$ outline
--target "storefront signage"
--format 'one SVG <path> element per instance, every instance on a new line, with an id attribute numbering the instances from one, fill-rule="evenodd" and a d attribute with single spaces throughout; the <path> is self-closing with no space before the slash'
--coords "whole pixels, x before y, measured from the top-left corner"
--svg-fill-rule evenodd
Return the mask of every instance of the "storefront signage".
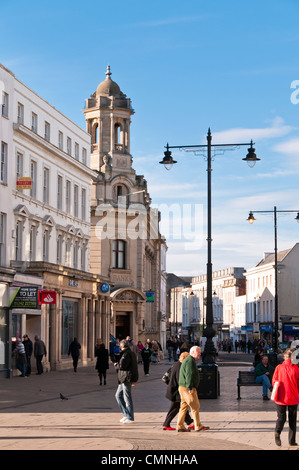
<path id="1" fill-rule="evenodd" d="M 69 279 L 69 286 L 76 287 L 78 287 L 79 283 L 78 281 L 73 279 Z"/>
<path id="2" fill-rule="evenodd" d="M 38 309 L 38 287 L 26 286 L 20 286 L 22 287 L 17 287 L 10 300 L 9 308 L 32 309 Z"/>
<path id="3" fill-rule="evenodd" d="M 154 292 L 150 291 L 146 292 L 146 302 L 154 302 Z"/>
<path id="4" fill-rule="evenodd" d="M 99 287 L 101 292 L 103 293 L 107 293 L 110 289 L 110 285 L 107 283 L 101 283 Z"/>
<path id="5" fill-rule="evenodd" d="M 56 304 L 57 294 L 57 292 L 55 291 L 41 291 L 40 294 L 40 303 L 43 304 Z"/>

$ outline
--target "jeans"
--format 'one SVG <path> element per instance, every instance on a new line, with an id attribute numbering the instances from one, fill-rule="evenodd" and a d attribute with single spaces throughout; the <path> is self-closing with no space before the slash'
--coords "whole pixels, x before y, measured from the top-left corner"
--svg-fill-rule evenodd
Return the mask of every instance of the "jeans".
<path id="1" fill-rule="evenodd" d="M 117 402 L 124 416 L 130 420 L 134 421 L 134 416 L 133 403 L 131 393 L 131 387 L 132 389 L 131 383 L 127 382 L 121 384 L 119 384 L 115 396 Z"/>
<path id="2" fill-rule="evenodd" d="M 271 386 L 271 384 L 268 376 L 264 374 L 265 375 L 263 375 L 256 377 L 256 383 L 260 384 L 261 382 L 263 386 L 263 396 L 267 396 L 268 392 L 268 390 Z"/>

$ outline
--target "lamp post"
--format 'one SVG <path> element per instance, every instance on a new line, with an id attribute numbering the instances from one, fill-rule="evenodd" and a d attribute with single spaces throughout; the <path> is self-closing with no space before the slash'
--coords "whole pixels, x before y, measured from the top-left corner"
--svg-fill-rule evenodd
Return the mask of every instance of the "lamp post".
<path id="1" fill-rule="evenodd" d="M 258 213 L 265 214 L 270 213 L 274 214 L 274 254 L 275 258 L 274 262 L 275 282 L 275 294 L 274 301 L 275 305 L 274 322 L 275 327 L 274 328 L 274 351 L 277 355 L 278 351 L 278 260 L 277 255 L 278 257 L 277 242 L 277 213 L 297 213 L 295 219 L 299 224 L 299 211 L 295 210 L 278 210 L 275 205 L 273 211 L 250 211 L 248 218 L 249 223 L 252 225 L 255 219 L 253 214 Z"/>
<path id="2" fill-rule="evenodd" d="M 212 167 L 211 163 L 212 159 L 212 148 L 221 149 L 221 153 L 229 148 L 234 149 L 244 145 L 249 147 L 247 156 L 242 160 L 245 160 L 251 168 L 259 160 L 256 156 L 252 140 L 250 143 L 228 144 L 212 144 L 212 135 L 210 129 L 208 129 L 206 145 L 170 146 L 167 144 L 163 160 L 159 162 L 164 165 L 166 169 L 170 169 L 176 162 L 172 157 L 170 149 L 178 149 L 186 151 L 190 151 L 197 154 L 204 149 L 207 153 L 207 293 L 206 316 L 206 328 L 204 331 L 204 335 L 207 339 L 204 350 L 203 357 L 203 362 L 206 364 L 212 364 L 216 362 L 216 352 L 213 341 L 215 334 L 213 327 L 212 285 L 212 239 L 211 222 L 212 218 L 211 197 L 212 193 L 211 188 L 211 177 Z"/>

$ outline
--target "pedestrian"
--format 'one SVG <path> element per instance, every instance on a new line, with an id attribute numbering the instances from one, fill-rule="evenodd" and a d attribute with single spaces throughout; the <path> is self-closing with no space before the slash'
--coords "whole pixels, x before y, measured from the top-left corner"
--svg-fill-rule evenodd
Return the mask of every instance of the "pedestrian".
<path id="1" fill-rule="evenodd" d="M 16 346 L 12 354 L 16 354 L 17 359 L 16 364 L 17 369 L 21 372 L 20 378 L 21 377 L 26 377 L 26 358 L 25 349 L 23 344 L 21 340 L 21 338 L 17 338 L 16 341 Z"/>
<path id="2" fill-rule="evenodd" d="M 173 350 L 173 342 L 170 337 L 169 339 L 168 337 L 167 343 L 166 341 L 166 345 L 168 352 L 168 356 L 169 362 L 171 361 Z"/>
<path id="3" fill-rule="evenodd" d="M 137 360 L 138 358 L 138 349 L 136 344 L 135 346 L 135 343 L 133 339 L 131 339 L 129 343 L 129 346 L 132 351 L 136 354 Z"/>
<path id="4" fill-rule="evenodd" d="M 141 352 L 142 360 L 143 360 L 144 372 L 145 376 L 149 376 L 149 370 L 151 359 L 151 350 L 148 343 L 147 342 Z"/>
<path id="5" fill-rule="evenodd" d="M 123 414 L 123 417 L 120 421 L 125 424 L 129 424 L 134 422 L 134 410 L 132 396 L 132 387 L 135 386 L 138 379 L 138 367 L 136 355 L 131 350 L 127 341 L 122 339 L 120 342 L 120 347 L 121 353 L 119 362 L 115 362 L 113 366 L 117 369 L 118 386 L 115 397 L 120 408 Z"/>
<path id="6" fill-rule="evenodd" d="M 105 348 L 105 343 L 101 343 L 96 345 L 95 351 L 95 355 L 97 359 L 96 365 L 95 368 L 97 369 L 100 381 L 100 387 L 102 384 L 102 377 L 104 380 L 104 385 L 106 385 L 106 373 L 108 368 L 109 370 L 109 358 L 108 349 Z"/>
<path id="7" fill-rule="evenodd" d="M 113 362 L 119 362 L 120 356 L 120 344 L 119 339 L 116 339 L 116 342 L 113 349 Z"/>
<path id="8" fill-rule="evenodd" d="M 181 401 L 177 424 L 177 428 L 178 432 L 185 432 L 191 430 L 184 427 L 185 416 L 190 406 L 196 432 L 208 430 L 209 426 L 203 426 L 200 420 L 199 411 L 200 406 L 198 398 L 197 389 L 199 382 L 199 372 L 196 365 L 196 361 L 200 358 L 201 350 L 199 346 L 193 346 L 190 350 L 190 354 L 183 362 L 180 369 L 179 380 L 179 392 Z"/>
<path id="9" fill-rule="evenodd" d="M 33 344 L 27 334 L 24 334 L 23 337 L 23 344 L 25 349 L 26 361 L 26 375 L 29 376 L 31 375 L 31 358 L 33 351 Z"/>
<path id="10" fill-rule="evenodd" d="M 73 364 L 74 372 L 77 372 L 77 367 L 80 354 L 80 352 L 81 346 L 76 337 L 74 337 L 74 339 L 71 343 L 69 347 L 68 355 L 71 355 L 73 360 Z"/>
<path id="11" fill-rule="evenodd" d="M 43 356 L 46 356 L 47 354 L 45 343 L 36 335 L 35 337 L 34 350 L 34 355 L 36 359 L 37 373 L 39 375 L 43 373 L 43 366 L 42 362 Z"/>
<path id="12" fill-rule="evenodd" d="M 275 442 L 277 446 L 281 446 L 281 442 L 280 435 L 286 421 L 286 413 L 288 409 L 289 433 L 288 437 L 290 446 L 296 446 L 296 433 L 297 411 L 299 400 L 299 367 L 291 362 L 291 357 L 294 350 L 289 348 L 284 352 L 284 362 L 276 367 L 273 375 L 272 382 L 273 387 L 275 386 L 275 382 L 278 382 L 277 396 L 274 400 L 276 404 L 277 418 L 275 429 Z"/>
<path id="13" fill-rule="evenodd" d="M 255 368 L 255 380 L 257 384 L 262 384 L 263 386 L 263 400 L 269 400 L 268 393 L 268 388 L 271 392 L 272 391 L 272 387 L 271 383 L 274 370 L 273 366 L 271 366 L 268 362 L 268 356 L 264 355 L 266 356 L 262 356 L 261 362 L 259 362 Z"/>
<path id="14" fill-rule="evenodd" d="M 171 422 L 178 413 L 180 408 L 180 404 L 179 383 L 179 374 L 181 365 L 185 358 L 189 356 L 189 352 L 183 352 L 180 356 L 178 361 L 172 366 L 170 376 L 170 380 L 167 386 L 166 397 L 170 400 L 171 404 L 163 424 L 163 430 L 168 431 L 176 430 L 176 428 L 171 427 Z M 194 429 L 193 421 L 189 413 L 189 410 L 186 412 L 185 421 L 189 429 Z"/>
<path id="15" fill-rule="evenodd" d="M 142 363 L 142 358 L 141 354 L 142 350 L 144 347 L 141 341 L 139 340 L 137 344 L 138 354 L 138 363 Z"/>

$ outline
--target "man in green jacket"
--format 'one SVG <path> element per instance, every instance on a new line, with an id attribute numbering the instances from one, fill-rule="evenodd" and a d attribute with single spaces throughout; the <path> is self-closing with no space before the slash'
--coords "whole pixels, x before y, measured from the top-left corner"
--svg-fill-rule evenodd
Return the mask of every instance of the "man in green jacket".
<path id="1" fill-rule="evenodd" d="M 177 432 L 187 432 L 191 430 L 184 427 L 184 423 L 186 414 L 190 406 L 195 428 L 196 432 L 209 429 L 209 427 L 203 426 L 200 421 L 199 410 L 200 406 L 198 398 L 197 389 L 199 382 L 199 372 L 197 368 L 196 361 L 200 358 L 201 350 L 198 346 L 195 346 L 190 349 L 190 354 L 183 362 L 180 369 L 179 382 L 179 392 L 181 401 L 177 424 Z"/>
<path id="2" fill-rule="evenodd" d="M 272 385 L 271 385 L 273 373 L 274 373 L 274 369 L 268 362 L 268 356 L 262 356 L 261 362 L 258 363 L 255 369 L 255 379 L 256 383 L 264 385 L 263 386 L 263 400 L 269 400 L 268 393 L 268 388 L 271 392 L 272 388 Z"/>

